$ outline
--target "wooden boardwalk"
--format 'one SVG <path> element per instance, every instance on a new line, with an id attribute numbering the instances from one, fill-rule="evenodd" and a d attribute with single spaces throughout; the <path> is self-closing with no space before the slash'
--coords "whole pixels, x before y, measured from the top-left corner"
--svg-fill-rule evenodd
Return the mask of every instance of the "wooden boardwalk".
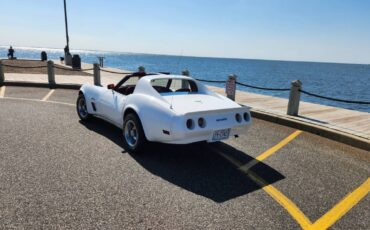
<path id="1" fill-rule="evenodd" d="M 299 111 L 299 116 L 295 117 L 286 115 L 288 102 L 288 99 L 280 98 L 258 94 L 241 91 L 236 91 L 236 101 L 241 104 L 249 106 L 256 111 L 260 111 L 285 117 L 316 125 L 331 129 L 365 139 L 370 142 L 370 113 L 362 112 L 340 108 L 310 103 L 301 101 Z M 212 86 L 208 86 L 209 88 L 218 93 L 225 95 L 225 90 L 226 89 Z"/>

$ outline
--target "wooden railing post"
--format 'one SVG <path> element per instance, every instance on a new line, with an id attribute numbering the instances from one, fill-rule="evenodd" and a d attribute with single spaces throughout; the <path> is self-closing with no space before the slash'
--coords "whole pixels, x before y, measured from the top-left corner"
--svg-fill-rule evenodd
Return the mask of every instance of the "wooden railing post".
<path id="1" fill-rule="evenodd" d="M 1 59 L 0 62 L 0 86 L 4 84 L 5 80 L 5 79 L 4 71 Z"/>
<path id="2" fill-rule="evenodd" d="M 288 115 L 294 116 L 298 116 L 299 111 L 300 95 L 301 94 L 300 91 L 302 87 L 302 85 L 301 81 L 297 80 L 292 82 L 291 83 L 291 87 L 288 105 L 287 112 Z"/>
<path id="3" fill-rule="evenodd" d="M 48 77 L 48 81 L 50 86 L 54 85 L 56 84 L 55 80 L 55 76 L 54 65 L 53 61 L 49 60 L 47 63 Z"/>
<path id="4" fill-rule="evenodd" d="M 235 101 L 236 87 L 237 76 L 233 74 L 228 76 L 228 80 L 226 82 L 226 94 L 229 99 L 230 97 L 230 99 Z"/>
<path id="5" fill-rule="evenodd" d="M 99 86 L 101 86 L 101 80 L 100 67 L 98 63 L 94 63 L 93 65 L 94 79 L 94 85 Z"/>
<path id="6" fill-rule="evenodd" d="M 145 73 L 145 71 L 146 71 L 144 66 L 139 66 L 138 68 L 138 72 L 141 73 Z"/>
<path id="7" fill-rule="evenodd" d="M 189 84 L 188 81 L 182 81 L 181 86 L 181 88 L 189 88 Z M 182 73 L 183 76 L 189 77 L 190 76 L 190 72 L 187 70 L 183 70 Z"/>
<path id="8" fill-rule="evenodd" d="M 190 76 L 190 74 L 189 70 L 183 70 L 182 73 L 183 76 Z"/>

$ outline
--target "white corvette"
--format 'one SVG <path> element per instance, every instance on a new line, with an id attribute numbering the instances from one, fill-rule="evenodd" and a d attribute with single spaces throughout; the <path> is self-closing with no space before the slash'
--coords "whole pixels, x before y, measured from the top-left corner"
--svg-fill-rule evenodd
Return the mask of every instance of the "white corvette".
<path id="1" fill-rule="evenodd" d="M 132 152 L 138 152 L 143 149 L 147 141 L 175 144 L 185 144 L 202 141 L 213 142 L 227 139 L 231 136 L 237 137 L 246 132 L 251 123 L 251 115 L 248 107 L 243 107 L 231 100 L 207 89 L 204 85 L 192 78 L 183 76 L 156 74 L 135 73 L 123 78 L 116 86 L 112 84 L 107 87 L 88 85 L 83 85 L 80 90 L 76 105 L 78 114 L 81 120 L 87 120 L 92 116 L 97 116 L 115 125 L 123 130 L 123 142 L 126 150 Z"/>

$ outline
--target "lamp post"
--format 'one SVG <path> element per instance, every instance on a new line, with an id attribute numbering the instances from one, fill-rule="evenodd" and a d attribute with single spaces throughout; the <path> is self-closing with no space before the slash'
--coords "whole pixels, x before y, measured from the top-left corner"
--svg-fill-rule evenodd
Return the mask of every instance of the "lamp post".
<path id="1" fill-rule="evenodd" d="M 65 22 L 66 38 L 67 43 L 66 48 L 70 49 L 69 48 L 69 41 L 68 28 L 68 24 L 67 13 L 66 4 L 66 0 L 64 0 L 64 8 Z"/>
<path id="2" fill-rule="evenodd" d="M 69 51 L 69 43 L 68 26 L 67 13 L 66 0 L 64 0 L 64 8 L 65 22 L 66 36 L 66 40 L 67 44 L 64 49 L 65 57 L 65 64 L 68 65 L 72 65 L 72 56 Z"/>

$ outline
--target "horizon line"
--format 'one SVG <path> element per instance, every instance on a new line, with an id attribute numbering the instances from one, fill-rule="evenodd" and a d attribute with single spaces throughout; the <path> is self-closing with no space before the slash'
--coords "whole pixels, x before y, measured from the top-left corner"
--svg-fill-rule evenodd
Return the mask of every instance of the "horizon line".
<path id="1" fill-rule="evenodd" d="M 149 53 L 135 52 L 119 51 L 91 49 L 80 49 L 76 48 L 78 49 L 69 49 L 72 51 L 81 51 L 107 53 L 132 54 L 150 55 L 167 56 L 183 57 L 204 58 L 226 59 L 251 60 L 262 61 L 272 61 L 293 62 L 319 63 L 330 64 L 339 64 L 360 65 L 370 65 L 370 63 L 341 62 L 327 61 L 304 60 L 272 59 L 257 58 L 243 57 L 223 57 L 219 56 L 187 55 L 166 54 L 160 53 Z M 63 52 L 63 48 L 48 47 L 28 46 L 19 46 L 17 47 L 20 49 L 25 49 L 29 48 L 34 49 L 50 49 L 59 50 Z M 0 48 L 5 48 L 9 47 L 9 45 L 0 45 Z M 13 48 L 17 46 L 12 45 Z"/>

